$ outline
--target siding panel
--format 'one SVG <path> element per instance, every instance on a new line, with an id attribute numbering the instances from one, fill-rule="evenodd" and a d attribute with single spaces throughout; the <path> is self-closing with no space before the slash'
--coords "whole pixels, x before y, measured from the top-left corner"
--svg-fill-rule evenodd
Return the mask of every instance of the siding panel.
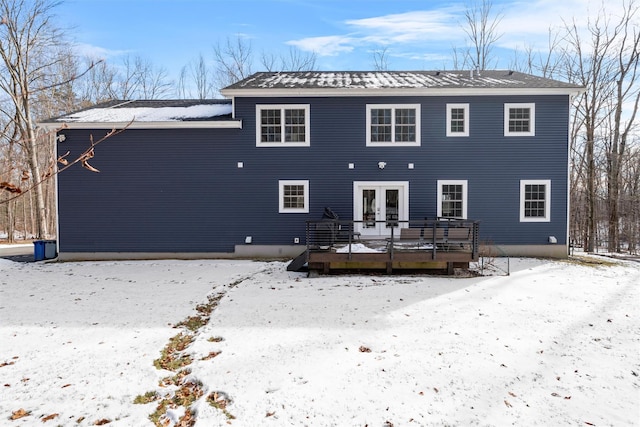
<path id="1" fill-rule="evenodd" d="M 98 145 L 90 163 L 102 172 L 94 174 L 76 165 L 59 176 L 59 239 L 61 252 L 108 251 L 145 252 L 230 252 L 250 234 L 255 244 L 290 244 L 295 236 L 304 239 L 304 220 L 319 219 L 325 206 L 331 206 L 343 219 L 353 218 L 353 181 L 410 181 L 410 219 L 436 216 L 436 180 L 441 179 L 468 179 L 468 218 L 481 220 L 481 239 L 495 244 L 544 244 L 551 234 L 563 245 L 566 239 L 568 104 L 567 96 L 529 96 L 515 97 L 493 96 L 456 97 L 332 98 L 248 98 L 235 100 L 236 118 L 243 119 L 243 129 L 129 130 Z M 421 147 L 365 147 L 366 103 L 421 103 Z M 310 104 L 311 147 L 256 148 L 255 124 L 255 104 Z M 552 183 L 551 223 L 519 223 L 519 183 L 521 179 L 550 179 Z M 503 107 L 505 102 L 532 102 L 536 104 L 536 137 L 503 137 Z M 278 179 L 305 179 L 310 181 L 310 206 L 308 214 L 278 214 Z M 470 103 L 470 137 L 446 138 L 445 133 L 446 103 Z M 59 152 L 71 151 L 71 159 L 89 146 L 89 133 L 96 138 L 105 131 L 65 130 L 66 140 L 59 144 Z M 383 171 L 376 166 L 379 160 L 388 163 Z"/>

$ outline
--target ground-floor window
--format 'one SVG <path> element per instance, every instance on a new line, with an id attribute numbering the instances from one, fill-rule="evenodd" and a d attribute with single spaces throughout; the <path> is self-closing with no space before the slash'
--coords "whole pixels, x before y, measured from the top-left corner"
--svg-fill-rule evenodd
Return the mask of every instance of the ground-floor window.
<path id="1" fill-rule="evenodd" d="M 520 222 L 550 222 L 550 194 L 551 180 L 520 180 Z"/>
<path id="2" fill-rule="evenodd" d="M 279 213 L 309 213 L 309 180 L 279 180 Z"/>
<path id="3" fill-rule="evenodd" d="M 467 219 L 467 180 L 438 180 L 437 183 L 438 188 L 437 191 L 437 217 L 449 218 Z"/>

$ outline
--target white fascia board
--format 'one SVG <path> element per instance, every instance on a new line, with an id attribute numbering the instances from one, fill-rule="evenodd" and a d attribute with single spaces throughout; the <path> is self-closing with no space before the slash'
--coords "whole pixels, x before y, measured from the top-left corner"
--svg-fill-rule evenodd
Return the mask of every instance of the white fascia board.
<path id="1" fill-rule="evenodd" d="M 80 129 L 180 129 L 213 129 L 217 128 L 228 129 L 242 129 L 242 120 L 229 120 L 227 121 L 187 121 L 139 122 L 62 122 L 50 122 L 37 124 L 42 128 L 49 130 Z"/>
<path id="2" fill-rule="evenodd" d="M 584 88 L 475 88 L 461 87 L 459 88 L 359 88 L 354 89 L 338 88 L 315 88 L 311 89 L 299 88 L 290 89 L 286 88 L 270 89 L 229 89 L 220 91 L 226 97 L 293 97 L 340 96 L 441 96 L 445 95 L 458 96 L 506 95 L 510 96 L 517 95 L 574 95 L 584 92 Z"/>

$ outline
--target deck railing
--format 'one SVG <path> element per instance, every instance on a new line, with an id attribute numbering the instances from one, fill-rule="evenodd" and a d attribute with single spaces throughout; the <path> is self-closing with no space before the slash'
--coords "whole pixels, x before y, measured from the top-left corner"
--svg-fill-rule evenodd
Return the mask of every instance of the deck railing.
<path id="1" fill-rule="evenodd" d="M 453 219 L 364 221 L 323 219 L 306 221 L 307 260 L 311 252 L 330 251 L 344 253 L 350 261 L 354 253 L 371 252 L 388 254 L 388 258 L 393 261 L 396 251 L 431 252 L 433 260 L 447 257 L 438 254 L 454 251 L 469 253 L 470 259 L 476 260 L 478 256 L 479 244 L 479 221 Z M 376 233 L 371 230 L 382 230 L 382 233 Z"/>

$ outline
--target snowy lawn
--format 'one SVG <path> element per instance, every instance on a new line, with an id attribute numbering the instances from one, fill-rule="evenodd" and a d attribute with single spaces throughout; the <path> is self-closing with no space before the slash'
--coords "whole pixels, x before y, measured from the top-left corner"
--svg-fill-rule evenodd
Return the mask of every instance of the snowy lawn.
<path id="1" fill-rule="evenodd" d="M 0 425 L 150 426 L 149 415 L 154 414 L 171 426 L 182 417 L 184 425 L 288 426 L 533 425 L 640 425 L 640 264 L 610 261 L 613 265 L 585 265 L 573 262 L 513 259 L 511 276 L 464 278 L 360 275 L 307 278 L 305 274 L 285 272 L 286 264 L 244 261 L 164 261 L 19 264 L 0 259 Z M 165 362 L 176 362 L 171 371 L 154 367 L 160 359 L 165 350 Z M 184 350 L 172 353 L 176 335 L 186 339 Z"/>

